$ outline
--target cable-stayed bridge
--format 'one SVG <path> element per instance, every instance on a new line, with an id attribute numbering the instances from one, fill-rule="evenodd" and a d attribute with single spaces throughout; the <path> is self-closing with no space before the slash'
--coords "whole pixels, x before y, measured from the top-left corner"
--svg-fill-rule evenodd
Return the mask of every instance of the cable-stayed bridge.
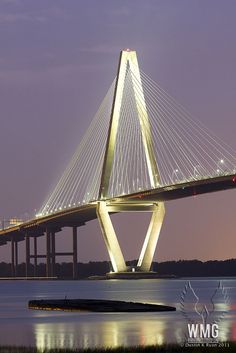
<path id="1" fill-rule="evenodd" d="M 136 52 L 129 50 L 123 50 L 120 55 L 117 76 L 111 85 L 97 112 L 65 171 L 34 218 L 24 222 L 19 222 L 0 230 L 0 246 L 11 241 L 12 275 L 17 275 L 18 255 L 18 242 L 24 240 L 26 247 L 26 276 L 28 276 L 30 260 L 34 260 L 35 276 L 37 272 L 37 262 L 39 258 L 46 258 L 48 277 L 55 275 L 56 256 L 72 255 L 73 259 L 73 277 L 77 278 L 77 228 L 89 221 L 98 218 L 114 272 L 129 272 L 110 217 L 110 213 L 125 212 L 152 212 L 151 221 L 147 231 L 137 265 L 132 271 L 148 272 L 150 269 L 165 213 L 165 201 L 206 193 L 234 188 L 236 187 L 236 153 L 232 148 L 222 141 L 201 123 L 192 118 L 189 112 L 176 101 L 146 74 L 139 69 Z M 73 227 L 73 251 L 69 253 L 55 253 L 55 234 L 64 227 Z M 46 234 L 46 255 L 37 255 L 37 238 Z M 30 237 L 34 243 L 34 253 L 30 254 Z"/>

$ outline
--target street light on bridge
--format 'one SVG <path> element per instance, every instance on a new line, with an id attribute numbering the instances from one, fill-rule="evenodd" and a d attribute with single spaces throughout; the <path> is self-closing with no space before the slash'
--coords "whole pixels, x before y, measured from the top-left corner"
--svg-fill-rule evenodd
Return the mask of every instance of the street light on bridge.
<path id="1" fill-rule="evenodd" d="M 179 169 L 175 169 L 172 173 L 171 180 L 173 184 L 175 182 L 180 180 L 178 178 L 179 173 Z M 176 177 L 174 180 L 174 175 Z"/>
<path id="2" fill-rule="evenodd" d="M 224 159 L 220 159 L 217 163 L 217 170 L 216 171 L 218 175 L 223 173 L 225 171 L 221 168 L 225 165 L 225 163 Z"/>

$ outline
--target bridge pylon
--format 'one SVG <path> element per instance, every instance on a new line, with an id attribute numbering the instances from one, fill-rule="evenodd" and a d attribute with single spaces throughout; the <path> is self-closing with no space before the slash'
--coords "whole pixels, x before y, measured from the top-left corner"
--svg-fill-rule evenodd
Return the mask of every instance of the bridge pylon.
<path id="1" fill-rule="evenodd" d="M 109 186 L 112 170 L 121 109 L 126 77 L 128 70 L 132 73 L 131 77 L 132 81 L 135 102 L 139 121 L 149 178 L 151 187 L 156 189 L 160 184 L 160 180 L 157 163 L 155 156 L 151 128 L 147 111 L 136 52 L 128 49 L 121 51 L 120 56 L 112 107 L 103 166 L 99 194 L 99 201 L 97 207 L 97 214 L 105 242 L 113 268 L 114 272 L 128 272 L 129 270 L 126 265 L 109 213 L 109 209 L 112 208 L 112 204 L 108 201 L 109 197 Z M 158 239 L 165 213 L 164 201 L 157 204 L 153 202 L 152 209 L 153 214 L 151 220 L 144 242 L 136 269 L 142 272 L 149 272 L 151 266 Z M 136 210 L 138 206 L 133 203 L 126 202 L 125 210 Z M 119 212 L 124 210 L 122 205 L 113 206 Z"/>

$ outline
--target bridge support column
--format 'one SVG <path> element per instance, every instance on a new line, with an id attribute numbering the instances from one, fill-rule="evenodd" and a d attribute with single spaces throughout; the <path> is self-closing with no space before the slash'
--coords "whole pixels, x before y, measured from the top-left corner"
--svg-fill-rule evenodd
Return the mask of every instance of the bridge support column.
<path id="1" fill-rule="evenodd" d="M 50 277 L 51 273 L 51 271 L 49 270 L 51 270 L 50 266 L 51 262 L 50 260 L 51 256 L 51 249 L 50 242 L 51 244 L 50 238 L 50 234 L 51 234 L 49 229 L 46 229 L 46 277 Z"/>
<path id="2" fill-rule="evenodd" d="M 15 244 L 13 237 L 11 240 L 11 276 L 14 277 L 15 277 L 15 249 L 14 244 L 15 246 L 14 242 Z"/>
<path id="3" fill-rule="evenodd" d="M 77 279 L 78 277 L 78 262 L 77 245 L 77 227 L 75 226 L 73 226 L 73 279 Z"/>
<path id="4" fill-rule="evenodd" d="M 140 255 L 137 267 L 142 271 L 150 271 L 150 269 L 152 262 L 157 243 L 162 225 L 165 213 L 165 211 L 164 202 L 159 202 L 158 204 L 153 207 L 155 207 L 148 230 L 146 235 Z"/>
<path id="5" fill-rule="evenodd" d="M 18 243 L 19 242 L 15 241 L 15 276 L 17 276 L 18 272 Z"/>
<path id="6" fill-rule="evenodd" d="M 37 238 L 38 237 L 34 236 L 34 277 L 38 276 L 37 275 Z"/>
<path id="7" fill-rule="evenodd" d="M 104 201 L 100 201 L 97 205 L 97 215 L 100 225 L 104 239 L 109 255 L 112 265 L 114 272 L 123 272 L 127 270 L 126 264 L 117 238 L 107 209 L 106 202 Z"/>
<path id="8" fill-rule="evenodd" d="M 52 231 L 50 235 L 51 237 L 51 276 L 54 277 L 55 275 L 55 232 Z"/>
<path id="9" fill-rule="evenodd" d="M 25 265 L 26 263 L 25 270 L 25 276 L 28 277 L 29 275 L 30 259 L 30 239 L 29 234 L 26 234 L 25 237 L 26 250 L 26 254 Z"/>

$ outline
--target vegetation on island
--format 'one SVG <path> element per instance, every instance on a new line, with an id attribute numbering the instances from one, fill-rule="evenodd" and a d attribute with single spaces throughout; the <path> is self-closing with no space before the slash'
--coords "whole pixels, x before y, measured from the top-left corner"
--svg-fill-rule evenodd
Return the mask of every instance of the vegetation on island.
<path id="1" fill-rule="evenodd" d="M 187 352 L 196 353 L 202 353 L 206 352 L 217 353 L 223 353 L 227 352 L 232 353 L 236 351 L 236 342 L 228 342 L 226 343 L 218 343 L 216 347 L 212 346 L 206 346 L 197 345 L 194 347 L 184 346 L 173 344 L 146 346 L 125 347 L 109 348 L 100 348 L 78 349 L 39 349 L 31 347 L 17 347 L 11 346 L 0 347 L 0 353 L 183 353 Z"/>

